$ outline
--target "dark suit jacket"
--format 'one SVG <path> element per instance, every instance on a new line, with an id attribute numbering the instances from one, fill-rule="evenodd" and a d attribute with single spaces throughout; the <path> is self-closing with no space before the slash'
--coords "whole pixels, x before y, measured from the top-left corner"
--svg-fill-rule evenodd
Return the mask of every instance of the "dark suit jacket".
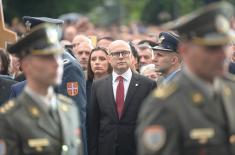
<path id="1" fill-rule="evenodd" d="M 10 89 L 11 85 L 16 84 L 14 83 L 18 83 L 16 81 L 8 79 L 0 78 L 0 105 L 7 101 L 9 98 L 10 93 Z"/>
<path id="2" fill-rule="evenodd" d="M 86 91 L 87 101 L 87 105 L 90 103 L 91 93 L 93 80 L 87 80 L 86 83 Z"/>
<path id="3" fill-rule="evenodd" d="M 90 104 L 88 108 L 88 145 L 89 155 L 136 155 L 136 146 L 134 137 L 134 133 L 136 125 L 136 120 L 139 109 L 141 104 L 144 99 L 152 90 L 156 86 L 155 82 L 145 77 L 135 73 L 133 73 L 126 97 L 122 116 L 119 121 L 117 113 L 116 105 L 113 93 L 112 82 L 112 75 L 109 75 L 103 79 L 93 82 L 91 98 Z"/>
<path id="4" fill-rule="evenodd" d="M 51 116 L 50 116 L 48 111 L 44 108 L 36 101 L 23 91 L 17 98 L 8 102 L 0 108 L 0 138 L 6 145 L 6 155 L 34 155 L 38 154 L 49 155 L 82 155 L 78 153 L 81 151 L 81 143 L 79 132 L 80 128 L 78 111 L 76 107 L 71 100 L 61 95 L 57 96 L 58 109 L 58 113 L 60 120 L 60 126 L 54 122 Z"/>

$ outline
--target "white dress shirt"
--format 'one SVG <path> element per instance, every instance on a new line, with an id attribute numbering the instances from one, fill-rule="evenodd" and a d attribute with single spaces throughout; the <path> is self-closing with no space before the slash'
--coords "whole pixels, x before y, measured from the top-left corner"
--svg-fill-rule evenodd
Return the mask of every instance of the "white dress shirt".
<path id="1" fill-rule="evenodd" d="M 125 101 L 127 93 L 129 86 L 132 76 L 132 72 L 130 68 L 127 70 L 127 71 L 120 75 L 119 75 L 113 71 L 112 74 L 112 81 L 113 91 L 115 101 L 116 99 L 116 93 L 117 87 L 119 82 L 117 78 L 118 76 L 122 76 L 123 77 L 124 87 L 124 101 Z"/>

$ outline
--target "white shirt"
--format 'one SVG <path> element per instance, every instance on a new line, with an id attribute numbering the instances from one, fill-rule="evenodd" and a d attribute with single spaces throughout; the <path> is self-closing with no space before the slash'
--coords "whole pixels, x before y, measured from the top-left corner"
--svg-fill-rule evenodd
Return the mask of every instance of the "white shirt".
<path id="1" fill-rule="evenodd" d="M 130 68 L 127 70 L 127 71 L 120 75 L 119 75 L 113 71 L 112 74 L 113 79 L 112 80 L 113 91 L 115 101 L 116 99 L 116 93 L 117 87 L 119 82 L 117 78 L 118 76 L 122 76 L 124 80 L 123 83 L 124 81 L 124 101 L 125 101 L 127 93 L 129 86 L 132 76 L 132 72 Z"/>

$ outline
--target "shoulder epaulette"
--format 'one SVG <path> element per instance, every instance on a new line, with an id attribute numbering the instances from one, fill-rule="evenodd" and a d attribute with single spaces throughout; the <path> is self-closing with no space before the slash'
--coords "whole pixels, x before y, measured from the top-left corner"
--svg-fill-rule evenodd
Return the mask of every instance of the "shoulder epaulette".
<path id="1" fill-rule="evenodd" d="M 73 101 L 69 98 L 63 95 L 59 94 L 58 96 L 59 100 L 60 100 L 64 103 L 67 103 L 68 104 L 72 102 Z"/>
<path id="2" fill-rule="evenodd" d="M 164 99 L 171 95 L 172 94 L 177 90 L 178 86 L 176 83 L 172 83 L 168 84 L 161 86 L 155 90 L 153 94 L 154 94 L 154 97 L 162 99 Z"/>
<path id="3" fill-rule="evenodd" d="M 13 100 L 11 100 L 7 102 L 0 107 L 0 113 L 3 114 L 9 111 L 14 108 L 16 104 L 15 103 Z"/>

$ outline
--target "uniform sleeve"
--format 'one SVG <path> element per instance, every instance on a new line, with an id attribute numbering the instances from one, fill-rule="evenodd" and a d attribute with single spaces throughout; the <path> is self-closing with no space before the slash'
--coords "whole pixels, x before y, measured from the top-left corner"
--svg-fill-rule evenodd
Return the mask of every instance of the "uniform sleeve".
<path id="1" fill-rule="evenodd" d="M 17 96 L 15 91 L 14 87 L 11 86 L 10 92 L 9 99 L 12 99 L 16 97 Z"/>
<path id="2" fill-rule="evenodd" d="M 86 85 L 84 77 L 84 74 L 80 66 L 76 66 L 71 64 L 66 65 L 64 68 L 64 73 L 62 81 L 62 83 L 59 87 L 59 91 L 58 92 L 70 98 L 75 102 L 78 107 L 80 115 L 81 124 L 82 132 L 82 138 L 84 146 L 84 155 L 87 155 L 87 145 L 86 126 Z"/>
<path id="3" fill-rule="evenodd" d="M 98 139 L 99 123 L 100 117 L 99 112 L 99 108 L 96 95 L 96 86 L 95 81 L 92 86 L 91 99 L 91 101 L 87 109 L 88 115 L 88 124 L 87 122 L 88 128 L 88 145 L 89 155 L 97 155 L 98 149 Z"/>
<path id="4" fill-rule="evenodd" d="M 20 153 L 18 141 L 17 136 L 15 131 L 12 130 L 14 130 L 7 121 L 3 115 L 0 115 L 0 155 L 20 155 Z"/>
<path id="5" fill-rule="evenodd" d="M 164 101 L 158 101 L 154 98 L 153 97 L 149 97 L 143 105 L 143 107 L 140 112 L 138 121 L 137 132 L 138 155 L 180 155 L 180 151 L 179 126 L 177 120 L 177 118 L 174 113 L 173 113 L 164 105 L 167 103 L 159 103 Z"/>

